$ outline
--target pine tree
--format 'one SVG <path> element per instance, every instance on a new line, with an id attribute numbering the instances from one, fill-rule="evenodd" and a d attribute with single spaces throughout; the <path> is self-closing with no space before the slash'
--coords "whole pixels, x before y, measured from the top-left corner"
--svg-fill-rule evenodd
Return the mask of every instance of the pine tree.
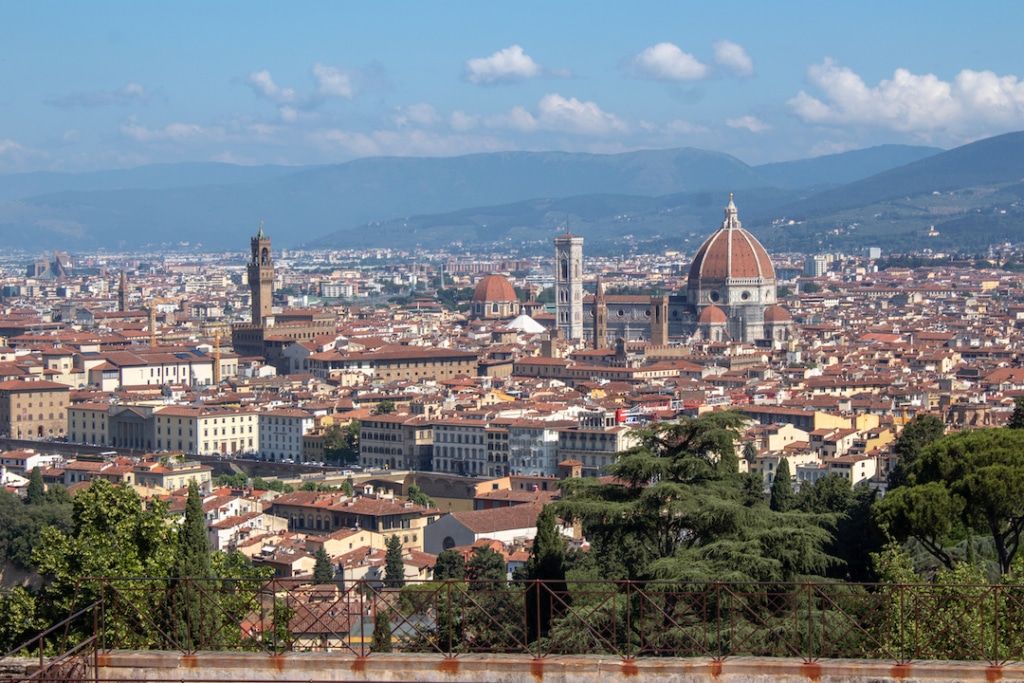
<path id="1" fill-rule="evenodd" d="M 371 651 L 375 653 L 387 653 L 392 651 L 392 629 L 389 616 L 386 610 L 378 608 L 375 615 L 371 646 Z"/>
<path id="2" fill-rule="evenodd" d="M 474 548 L 473 554 L 466 566 L 466 577 L 469 581 L 469 590 L 492 590 L 505 584 L 507 577 L 507 566 L 503 557 L 492 549 L 483 547 Z"/>
<path id="3" fill-rule="evenodd" d="M 45 488 L 40 468 L 37 466 L 32 469 L 29 480 L 26 492 L 26 502 L 33 505 L 43 503 L 45 499 Z"/>
<path id="4" fill-rule="evenodd" d="M 466 570 L 465 561 L 462 555 L 453 549 L 449 549 L 441 552 L 437 557 L 434 568 L 433 577 L 435 581 L 455 580 L 460 581 L 464 579 Z"/>
<path id="5" fill-rule="evenodd" d="M 179 648 L 188 651 L 216 646 L 211 640 L 218 633 L 217 620 L 218 609 L 210 603 L 215 599 L 215 587 L 211 582 L 211 559 L 204 515 L 202 509 L 202 499 L 195 481 L 189 484 L 184 520 L 178 530 L 174 577 L 169 584 L 168 609 L 168 631 Z"/>
<path id="6" fill-rule="evenodd" d="M 788 459 L 784 458 L 780 458 L 771 487 L 770 496 L 770 508 L 775 511 L 780 512 L 787 512 L 793 507 L 795 502 Z"/>
<path id="7" fill-rule="evenodd" d="M 319 584 L 330 583 L 334 581 L 335 575 L 335 570 L 332 564 L 329 556 L 322 545 L 315 553 L 315 562 L 313 574 L 314 583 Z"/>
<path id="8" fill-rule="evenodd" d="M 404 566 L 402 556 L 403 551 L 401 543 L 397 535 L 392 535 L 386 542 L 385 575 L 384 582 L 385 587 L 392 588 L 400 588 L 405 585 L 404 570 Z"/>
<path id="9" fill-rule="evenodd" d="M 915 463 L 924 449 L 929 445 L 942 437 L 945 431 L 945 425 L 942 420 L 933 415 L 924 414 L 916 416 L 906 424 L 893 446 L 893 452 L 897 457 L 896 466 L 888 473 L 888 486 L 890 490 L 908 484 L 908 472 L 913 469 Z"/>
<path id="10" fill-rule="evenodd" d="M 614 478 L 604 481 L 593 478 L 568 479 L 562 482 L 563 499 L 554 505 L 556 514 L 568 522 L 581 522 L 598 574 L 605 579 L 663 579 L 677 581 L 787 581 L 803 575 L 823 573 L 836 560 L 824 551 L 831 538 L 826 525 L 831 521 L 819 515 L 797 512 L 782 514 L 772 511 L 745 476 L 718 466 L 724 456 L 734 453 L 745 418 L 728 410 L 659 424 L 638 432 L 637 446 L 619 454 L 610 471 Z"/>

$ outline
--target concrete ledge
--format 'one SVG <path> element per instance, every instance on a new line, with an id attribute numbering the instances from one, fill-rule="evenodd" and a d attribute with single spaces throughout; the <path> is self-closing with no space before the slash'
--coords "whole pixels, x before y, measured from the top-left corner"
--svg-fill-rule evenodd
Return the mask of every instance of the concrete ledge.
<path id="1" fill-rule="evenodd" d="M 810 664 L 794 658 L 730 658 L 720 661 L 704 658 L 646 658 L 630 660 L 598 656 L 553 656 L 537 659 L 519 655 L 461 655 L 453 660 L 430 654 L 380 654 L 361 659 L 348 653 L 288 653 L 276 656 L 261 653 L 203 652 L 192 655 L 161 651 L 114 651 L 98 654 L 99 681 L 294 681 L 318 682 L 421 681 L 429 683 L 453 683 L 463 681 L 487 681 L 497 683 L 620 683 L 652 680 L 676 683 L 902 683 L 906 681 L 931 681 L 937 683 L 993 683 L 999 681 L 1024 683 L 1024 663 L 991 668 L 987 663 L 927 661 L 901 665 L 875 660 L 820 660 Z"/>

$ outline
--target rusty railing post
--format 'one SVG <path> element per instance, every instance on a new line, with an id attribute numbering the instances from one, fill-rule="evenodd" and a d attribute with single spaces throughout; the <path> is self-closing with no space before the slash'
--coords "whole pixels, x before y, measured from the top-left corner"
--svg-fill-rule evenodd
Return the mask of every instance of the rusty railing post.
<path id="1" fill-rule="evenodd" d="M 1001 666 L 1000 646 L 1001 644 L 1000 621 L 1000 592 L 1001 586 L 997 585 L 992 587 L 994 614 L 992 634 L 992 648 L 990 666 Z"/>
<path id="2" fill-rule="evenodd" d="M 534 623 L 535 649 L 534 659 L 540 659 L 541 643 L 541 590 L 545 588 L 542 584 L 540 580 L 535 578 L 533 581 L 534 585 L 533 588 L 535 608 L 535 615 L 536 619 Z M 527 632 L 530 629 L 527 623 Z M 528 604 L 524 606 L 528 609 Z"/>
<path id="3" fill-rule="evenodd" d="M 812 587 L 810 583 L 805 583 L 804 587 L 807 593 L 805 597 L 807 603 L 806 614 L 806 639 L 804 661 L 809 662 L 814 661 L 815 657 L 814 653 L 812 613 Z"/>
<path id="4" fill-rule="evenodd" d="M 718 581 L 714 583 L 715 593 L 715 606 L 716 614 L 715 618 L 716 628 L 716 645 L 717 659 L 724 658 L 722 635 L 722 624 L 721 585 Z"/>

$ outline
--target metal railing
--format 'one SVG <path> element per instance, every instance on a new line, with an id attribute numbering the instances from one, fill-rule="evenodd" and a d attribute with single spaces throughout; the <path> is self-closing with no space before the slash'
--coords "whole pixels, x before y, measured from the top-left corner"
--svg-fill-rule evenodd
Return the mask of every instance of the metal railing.
<path id="1" fill-rule="evenodd" d="M 554 654 L 616 656 L 627 660 L 642 657 L 793 657 L 809 663 L 824 658 L 876 659 L 901 664 L 922 660 L 966 660 L 998 665 L 1024 660 L 1024 586 L 988 585 L 801 583 L 689 583 L 616 581 L 474 581 L 408 582 L 401 588 L 384 588 L 379 580 L 317 584 L 298 579 L 99 579 L 81 589 L 82 609 L 8 654 L 39 658 L 38 681 L 56 666 L 91 666 L 90 653 L 116 649 L 193 652 L 210 650 L 262 652 L 323 651 L 369 657 L 382 652 L 432 653 L 447 658 L 472 653 L 505 653 L 540 658 Z"/>

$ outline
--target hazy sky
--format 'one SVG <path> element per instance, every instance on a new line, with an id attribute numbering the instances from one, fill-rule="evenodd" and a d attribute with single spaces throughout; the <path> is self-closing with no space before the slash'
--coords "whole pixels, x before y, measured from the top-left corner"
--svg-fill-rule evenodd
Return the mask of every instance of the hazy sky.
<path id="1" fill-rule="evenodd" d="M 1024 3 L 926 2 L 611 2 L 607 0 L 523 2 L 185 2 L 57 2 L 0 0 L 0 172 L 43 169 L 80 170 L 186 160 L 221 160 L 245 163 L 324 163 L 371 155 L 444 155 L 504 149 L 551 149 L 603 152 L 649 147 L 693 146 L 727 152 L 752 163 L 801 157 L 888 142 L 925 143 L 948 147 L 986 135 L 1024 128 L 1024 63 L 1020 40 Z"/>

